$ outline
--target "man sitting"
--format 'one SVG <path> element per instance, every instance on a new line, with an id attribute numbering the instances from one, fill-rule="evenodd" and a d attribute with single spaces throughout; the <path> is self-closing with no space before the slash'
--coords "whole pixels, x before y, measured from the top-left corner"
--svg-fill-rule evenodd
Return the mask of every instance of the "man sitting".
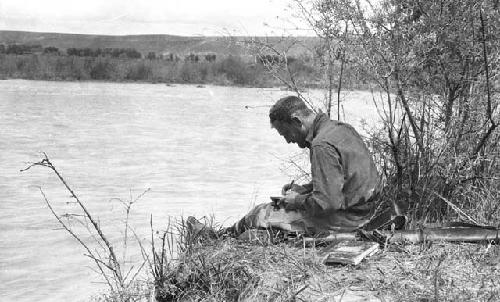
<path id="1" fill-rule="evenodd" d="M 353 127 L 345 123 L 330 120 L 327 114 L 312 112 L 300 98 L 293 96 L 288 96 L 277 101 L 270 111 L 269 116 L 272 127 L 289 143 L 295 143 L 301 148 L 309 148 L 310 152 L 311 172 L 312 179 L 311 183 L 303 185 L 289 184 L 284 186 L 282 192 L 284 196 L 278 203 L 271 203 L 258 205 L 230 229 L 236 235 L 241 233 L 250 228 L 277 228 L 289 231 L 298 231 L 310 233 L 333 230 L 351 231 L 367 223 L 375 207 L 374 196 L 378 193 L 379 177 L 370 153 L 360 136 Z"/>

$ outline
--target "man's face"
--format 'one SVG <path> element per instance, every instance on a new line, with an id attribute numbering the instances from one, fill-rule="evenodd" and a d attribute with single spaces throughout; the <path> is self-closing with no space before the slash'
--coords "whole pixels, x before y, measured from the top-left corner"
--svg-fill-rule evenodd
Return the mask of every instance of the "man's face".
<path id="1" fill-rule="evenodd" d="M 301 148 L 306 148 L 306 134 L 304 128 L 299 120 L 295 119 L 293 121 L 289 123 L 290 122 L 274 121 L 272 124 L 273 128 L 275 128 L 281 136 L 285 139 L 287 143 L 295 143 Z"/>

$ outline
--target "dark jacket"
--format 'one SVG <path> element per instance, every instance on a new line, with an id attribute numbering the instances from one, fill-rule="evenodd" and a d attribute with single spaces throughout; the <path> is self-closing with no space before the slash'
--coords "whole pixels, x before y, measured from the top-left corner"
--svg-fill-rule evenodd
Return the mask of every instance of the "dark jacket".
<path id="1" fill-rule="evenodd" d="M 325 219 L 324 223 L 335 226 L 357 226 L 365 221 L 370 215 L 374 207 L 373 196 L 377 193 L 380 179 L 371 155 L 359 134 L 348 124 L 330 120 L 326 114 L 320 113 L 316 117 L 306 139 L 310 152 L 312 180 L 312 192 L 297 196 L 298 201 L 302 203 L 305 211 L 312 216 Z"/>

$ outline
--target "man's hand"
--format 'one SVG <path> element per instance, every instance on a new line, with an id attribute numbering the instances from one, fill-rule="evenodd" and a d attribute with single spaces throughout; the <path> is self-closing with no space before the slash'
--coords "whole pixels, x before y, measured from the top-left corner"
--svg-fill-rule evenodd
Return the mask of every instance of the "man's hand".
<path id="1" fill-rule="evenodd" d="M 284 205 L 285 211 L 295 211 L 301 208 L 302 206 L 302 204 L 298 202 L 297 202 L 295 197 L 299 195 L 300 194 L 294 191 L 288 191 L 286 195 L 283 197 L 282 202 Z"/>
<path id="2" fill-rule="evenodd" d="M 282 195 L 285 196 L 290 192 L 303 193 L 301 192 L 305 191 L 305 188 L 300 185 L 299 185 L 292 183 L 287 183 L 289 184 L 285 184 L 282 189 Z"/>

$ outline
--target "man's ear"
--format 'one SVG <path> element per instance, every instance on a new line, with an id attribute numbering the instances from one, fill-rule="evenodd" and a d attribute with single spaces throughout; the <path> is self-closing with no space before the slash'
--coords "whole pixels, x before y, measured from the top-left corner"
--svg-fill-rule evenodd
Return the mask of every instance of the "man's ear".
<path id="1" fill-rule="evenodd" d="M 293 113 L 291 116 L 292 120 L 292 124 L 297 125 L 295 126 L 301 127 L 303 123 L 302 122 L 302 117 L 296 113 Z"/>

